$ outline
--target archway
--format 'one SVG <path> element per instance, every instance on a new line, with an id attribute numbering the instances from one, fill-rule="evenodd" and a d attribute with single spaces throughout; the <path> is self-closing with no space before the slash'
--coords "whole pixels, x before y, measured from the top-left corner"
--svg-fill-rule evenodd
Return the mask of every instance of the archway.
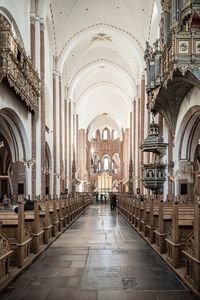
<path id="1" fill-rule="evenodd" d="M 198 190 L 199 180 L 199 156 L 200 134 L 200 106 L 197 105 L 190 108 L 183 118 L 180 126 L 177 143 L 178 147 L 178 164 L 176 172 L 178 186 L 177 187 L 177 193 L 182 195 L 187 194 L 192 198 L 195 194 L 199 194 L 199 188 Z"/>
<path id="2" fill-rule="evenodd" d="M 24 127 L 20 119 L 16 113 L 12 109 L 8 108 L 3 108 L 5 109 L 0 109 L 0 160 L 1 164 L 0 169 L 0 198 L 2 198 L 4 194 L 8 194 L 9 197 L 13 197 L 13 195 L 23 194 L 27 194 L 26 179 L 27 153 L 29 148 Z"/>

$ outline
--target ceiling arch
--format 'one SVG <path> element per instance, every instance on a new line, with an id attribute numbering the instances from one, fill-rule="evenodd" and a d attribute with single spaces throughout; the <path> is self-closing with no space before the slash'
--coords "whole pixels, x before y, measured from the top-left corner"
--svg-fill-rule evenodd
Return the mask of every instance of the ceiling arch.
<path id="1" fill-rule="evenodd" d="M 48 20 L 51 20 L 52 26 L 51 25 L 52 32 L 51 37 L 53 40 L 56 59 L 56 70 L 62 74 L 63 85 L 66 87 L 66 97 L 70 99 L 76 105 L 76 111 L 79 115 L 80 127 L 87 129 L 91 121 L 100 116 L 106 114 L 118 123 L 120 128 L 127 128 L 130 126 L 129 117 L 132 110 L 132 99 L 139 97 L 140 83 L 145 66 L 144 57 L 144 50 L 146 45 L 146 41 L 150 41 L 154 39 L 155 35 L 151 34 L 152 28 L 159 28 L 159 0 L 66 0 L 49 0 Z M 108 118 L 101 118 L 98 120 L 108 121 Z"/>
<path id="2" fill-rule="evenodd" d="M 108 86 L 118 91 L 118 93 L 122 95 L 122 97 L 124 97 L 128 104 L 132 103 L 132 101 L 131 97 L 126 90 L 125 90 L 116 84 L 113 83 L 108 81 L 97 81 L 92 84 L 85 89 L 83 91 L 77 98 L 76 101 L 77 104 L 80 104 L 83 98 L 92 90 L 99 87 L 100 86 Z"/>
<path id="3" fill-rule="evenodd" d="M 124 36 L 132 45 L 137 51 L 138 55 L 141 59 L 141 61 L 143 61 L 144 49 L 139 40 L 132 34 L 126 30 L 115 25 L 100 22 L 100 23 L 89 25 L 87 27 L 80 29 L 80 31 L 73 34 L 66 42 L 58 55 L 59 60 L 58 61 L 58 70 L 62 72 L 62 69 L 64 64 L 68 57 L 70 52 L 79 44 L 89 36 L 94 35 L 99 32 L 105 32 L 118 34 L 119 38 Z"/>
<path id="4" fill-rule="evenodd" d="M 132 83 L 136 89 L 136 83 L 131 73 L 126 70 L 125 68 L 114 61 L 103 58 L 99 58 L 99 59 L 92 61 L 85 65 L 80 69 L 79 69 L 73 77 L 68 86 L 69 90 L 69 97 L 72 97 L 73 90 L 76 88 L 77 83 L 80 78 L 80 75 L 83 74 L 86 76 L 86 72 L 90 72 L 91 67 L 93 67 L 100 64 L 109 64 L 120 70 L 120 71 L 125 73 L 128 78 L 132 81 Z"/>

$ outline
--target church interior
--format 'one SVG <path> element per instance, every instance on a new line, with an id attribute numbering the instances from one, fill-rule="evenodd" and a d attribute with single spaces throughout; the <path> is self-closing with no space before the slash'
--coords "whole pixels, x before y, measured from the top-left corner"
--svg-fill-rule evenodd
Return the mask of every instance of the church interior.
<path id="1" fill-rule="evenodd" d="M 55 299 L 84 300 L 131 300 L 200 299 L 200 0 L 0 0 L 0 300 L 20 299 L 47 300 Z"/>

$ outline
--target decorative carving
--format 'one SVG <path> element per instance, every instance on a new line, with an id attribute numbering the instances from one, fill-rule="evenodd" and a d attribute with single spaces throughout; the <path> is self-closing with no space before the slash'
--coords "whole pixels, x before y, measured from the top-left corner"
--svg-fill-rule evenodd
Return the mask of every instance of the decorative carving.
<path id="1" fill-rule="evenodd" d="M 33 68 L 30 59 L 26 55 L 25 51 L 20 44 L 21 43 L 17 40 L 15 32 L 12 26 L 4 16 L 0 14 L 0 81 L 5 80 L 8 84 L 14 91 L 17 96 L 32 110 L 39 111 L 40 82 L 39 77 Z"/>
<path id="2" fill-rule="evenodd" d="M 24 240 L 28 240 L 30 238 L 30 234 L 29 230 L 27 226 L 24 226 Z"/>
<path id="3" fill-rule="evenodd" d="M 193 255 L 194 255 L 194 233 L 191 234 L 193 235 L 190 235 L 186 241 L 185 248 L 185 250 L 188 254 Z"/>
<path id="4" fill-rule="evenodd" d="M 10 248 L 9 247 L 9 243 L 7 238 L 3 233 L 1 230 L 2 223 L 1 225 L 0 223 L 0 257 L 2 256 L 8 252 L 9 252 Z"/>
<path id="5" fill-rule="evenodd" d="M 171 13 L 172 7 L 169 0 L 162 0 L 163 16 L 163 23 L 161 23 L 161 35 L 160 40 L 156 42 L 154 51 L 152 51 L 152 47 L 147 43 L 144 55 L 147 67 L 147 81 L 148 109 L 153 112 L 157 110 L 166 120 L 170 129 L 171 129 L 174 134 L 178 112 L 179 114 L 180 105 L 190 89 L 194 86 L 200 87 L 200 5 L 200 1 L 190 1 L 184 2 L 182 6 L 179 4 L 180 17 L 178 22 L 169 25 L 169 8 Z"/>
<path id="6" fill-rule="evenodd" d="M 167 233 L 167 238 L 172 241 L 173 240 L 172 235 L 172 227 L 170 227 Z"/>

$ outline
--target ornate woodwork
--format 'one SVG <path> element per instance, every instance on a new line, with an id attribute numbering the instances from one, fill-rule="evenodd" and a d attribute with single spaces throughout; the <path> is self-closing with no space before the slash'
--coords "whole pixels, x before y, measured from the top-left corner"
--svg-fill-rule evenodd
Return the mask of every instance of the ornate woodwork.
<path id="1" fill-rule="evenodd" d="M 182 102 L 184 98 L 192 87 L 196 86 L 200 88 L 200 7 L 200 1 L 189 1 L 176 4 L 176 1 L 170 0 L 172 1 L 162 1 L 163 13 L 160 31 L 160 39 L 155 42 L 153 47 L 146 43 L 145 58 L 147 66 L 147 80 L 148 108 L 152 111 L 157 111 L 161 113 L 168 123 L 170 129 L 174 132 L 178 113 Z"/>
<path id="2" fill-rule="evenodd" d="M 165 155 L 165 153 L 167 145 L 168 144 L 164 143 L 164 139 L 159 135 L 159 126 L 154 121 L 150 124 L 149 128 L 149 132 L 147 137 L 144 141 L 140 148 L 144 152 L 151 152 L 155 154 L 155 159 L 152 163 L 143 165 L 143 180 L 142 180 L 144 187 L 151 190 L 155 193 L 159 193 L 159 190 L 162 191 L 163 185 L 166 179 L 165 171 L 166 165 L 161 162 L 161 157 Z"/>
<path id="3" fill-rule="evenodd" d="M 6 83 L 12 88 L 14 92 L 27 107 L 31 110 L 38 111 L 39 109 L 40 85 L 40 81 L 38 75 L 33 68 L 30 59 L 26 54 L 23 48 L 17 38 L 14 30 L 12 26 L 4 16 L 0 14 L 0 84 L 2 81 Z"/>

